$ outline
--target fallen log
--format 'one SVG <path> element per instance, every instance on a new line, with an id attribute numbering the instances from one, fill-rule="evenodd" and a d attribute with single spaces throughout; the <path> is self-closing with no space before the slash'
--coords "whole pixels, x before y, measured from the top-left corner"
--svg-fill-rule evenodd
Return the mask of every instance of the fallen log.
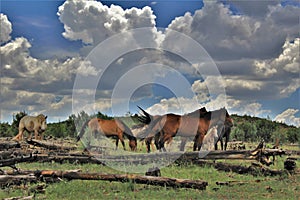
<path id="1" fill-rule="evenodd" d="M 0 186 L 1 188 L 6 187 L 10 185 L 19 185 L 23 183 L 36 183 L 37 181 L 37 177 L 33 175 L 0 175 Z"/>
<path id="2" fill-rule="evenodd" d="M 137 184 L 143 184 L 160 186 L 169 187 L 190 188 L 204 190 L 208 184 L 206 181 L 197 180 L 181 179 L 163 177 L 145 176 L 134 175 L 126 174 L 114 174 L 94 173 L 90 173 L 72 172 L 64 171 L 46 170 L 43 170 L 35 173 L 36 177 L 37 176 L 57 178 L 61 178 L 69 180 L 79 179 L 82 180 L 102 180 L 106 181 L 129 182 L 133 182 Z"/>
<path id="3" fill-rule="evenodd" d="M 4 200 L 29 200 L 34 199 L 34 195 L 30 195 L 32 196 L 28 196 L 22 197 L 22 196 L 7 198 L 2 199 Z"/>
<path id="4" fill-rule="evenodd" d="M 29 144 L 36 146 L 45 148 L 51 150 L 57 150 L 68 151 L 77 149 L 77 147 L 75 146 L 69 146 L 57 145 L 53 143 L 37 140 L 32 139 L 30 140 L 25 141 Z"/>
<path id="5" fill-rule="evenodd" d="M 36 161 L 36 156 L 32 156 L 31 154 L 29 155 L 28 155 L 20 157 L 13 158 L 7 159 L 2 160 L 1 158 L 0 163 L 0 167 L 8 166 L 12 166 L 18 163 L 25 162 L 29 162 Z"/>
<path id="6" fill-rule="evenodd" d="M 21 147 L 20 143 L 19 143 L 15 141 L 1 141 L 0 144 L 0 148 L 1 150 L 6 149 L 17 148 L 21 148 Z"/>
<path id="7" fill-rule="evenodd" d="M 259 174 L 265 176 L 272 176 L 288 174 L 286 170 L 276 170 L 266 167 L 259 163 L 251 163 L 251 165 L 250 166 L 236 165 L 227 163 L 215 162 L 211 162 L 200 160 L 196 160 L 192 162 L 195 164 L 202 166 L 206 165 L 207 166 L 211 166 L 220 171 L 231 172 L 237 173 L 240 174 L 252 174 L 250 175 L 256 176 Z"/>

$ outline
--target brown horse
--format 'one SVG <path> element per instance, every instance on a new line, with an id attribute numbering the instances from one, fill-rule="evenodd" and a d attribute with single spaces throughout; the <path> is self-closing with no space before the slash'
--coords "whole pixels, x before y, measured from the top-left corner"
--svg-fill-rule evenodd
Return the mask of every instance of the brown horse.
<path id="1" fill-rule="evenodd" d="M 90 131 L 95 134 L 95 137 L 99 132 L 107 137 L 112 137 L 116 138 L 116 150 L 118 147 L 118 143 L 120 139 L 124 149 L 125 150 L 124 136 L 128 138 L 129 142 L 129 145 L 132 151 L 136 151 L 137 147 L 137 142 L 136 137 L 134 137 L 130 129 L 121 121 L 117 119 L 108 120 L 97 118 L 93 118 L 93 119 L 86 121 L 81 130 L 79 135 L 77 136 L 77 140 L 78 142 L 83 135 L 85 131 L 86 126 L 88 126 Z"/>
<path id="2" fill-rule="evenodd" d="M 25 130 L 30 133 L 29 138 L 31 138 L 31 132 L 34 132 L 35 138 L 36 139 L 43 139 L 43 133 L 46 129 L 47 128 L 47 124 L 46 122 L 47 116 L 41 114 L 37 116 L 25 116 L 22 118 L 21 119 L 19 123 L 19 131 L 17 135 L 11 140 L 15 140 L 18 141 L 22 139 L 23 139 L 23 135 Z M 41 134 L 40 136 L 38 135 Z"/>
<path id="3" fill-rule="evenodd" d="M 204 136 L 211 126 L 217 125 L 221 125 L 232 126 L 233 122 L 225 108 L 218 110 L 210 112 L 200 112 L 200 110 L 196 111 L 191 114 L 183 115 L 183 116 L 172 114 L 167 114 L 153 120 L 152 121 L 153 117 L 148 113 L 139 107 L 145 115 L 139 118 L 141 122 L 152 124 L 151 127 L 152 133 L 148 136 L 153 137 L 153 134 L 159 134 L 159 138 L 157 144 L 158 149 L 162 149 L 165 150 L 164 146 L 164 142 L 172 140 L 173 137 L 177 136 L 186 137 L 184 138 L 194 137 L 194 145 L 193 150 L 195 151 L 196 149 L 200 150 Z M 181 144 L 181 151 L 183 148 Z M 200 113 L 197 116 L 196 113 Z"/>
<path id="4" fill-rule="evenodd" d="M 143 112 L 143 116 L 138 117 L 139 121 L 149 126 L 150 122 L 152 124 L 160 120 L 160 125 L 158 125 L 158 129 L 162 127 L 165 122 L 171 126 L 166 126 L 169 132 L 173 132 L 177 130 L 178 126 L 179 127 L 177 122 L 180 120 L 181 116 L 179 115 L 172 114 L 168 114 L 164 116 L 161 116 L 157 115 L 153 116 L 148 113 L 140 107 L 138 106 L 139 109 Z M 150 151 L 150 147 L 152 139 L 155 139 L 155 145 L 157 149 L 161 150 L 161 149 L 165 150 L 164 145 L 165 144 L 158 141 L 160 141 L 160 137 L 164 137 L 161 131 L 157 130 L 156 131 L 154 127 L 152 127 L 153 130 L 147 131 L 149 132 L 145 134 L 146 131 L 142 131 L 144 132 L 139 136 L 143 138 L 140 140 L 145 140 L 145 142 L 147 146 L 147 150 L 148 154 Z M 194 111 L 185 115 L 185 116 L 199 118 L 205 113 L 207 112 L 206 108 L 204 107 L 202 108 Z M 184 134 L 179 136 L 181 136 L 181 138 L 180 151 L 184 151 L 184 149 L 186 142 L 188 138 L 195 137 L 195 134 Z M 166 137 L 163 139 L 167 144 L 171 143 L 173 137 Z M 184 132 L 182 133 L 186 133 L 185 131 L 187 131 L 190 124 L 185 123 L 186 127 Z M 197 124 L 198 122 L 194 120 L 192 123 L 196 123 Z M 171 130 L 170 127 L 172 127 L 172 124 L 175 124 Z M 185 121 L 187 120 L 182 120 Z"/>

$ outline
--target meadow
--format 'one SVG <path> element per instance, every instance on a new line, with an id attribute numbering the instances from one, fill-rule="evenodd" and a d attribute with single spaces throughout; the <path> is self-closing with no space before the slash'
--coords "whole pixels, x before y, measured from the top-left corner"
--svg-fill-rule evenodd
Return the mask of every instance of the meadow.
<path id="1" fill-rule="evenodd" d="M 14 185 L 0 189 L 0 198 L 3 199 L 13 197 L 23 197 L 33 195 L 35 199 L 118 199 L 211 199 L 299 199 L 300 195 L 300 191 L 299 156 L 296 163 L 297 165 L 296 173 L 286 173 L 280 176 L 265 176 L 259 173 L 255 175 L 244 175 L 232 172 L 217 171 L 214 167 L 206 165 L 202 166 L 190 163 L 179 164 L 175 162 L 166 167 L 161 168 L 161 176 L 166 177 L 207 181 L 208 185 L 205 190 L 178 188 L 174 188 L 139 184 L 132 182 L 116 182 L 102 181 L 80 180 L 73 180 L 69 181 L 64 179 L 56 183 L 40 183 L 22 184 L 18 186 Z M 124 174 L 124 172 L 118 171 L 109 167 L 95 164 L 77 164 L 65 162 L 61 164 L 54 162 L 47 163 L 37 162 L 32 163 L 20 163 L 15 166 L 23 170 L 70 170 L 79 169 L 83 172 L 100 172 L 112 174 Z M 215 162 L 229 163 L 248 166 L 254 161 L 237 160 L 218 160 Z M 275 164 L 270 166 L 271 169 L 283 169 L 283 164 L 287 156 L 276 157 Z M 44 192 L 38 192 L 37 187 L 45 188 Z M 3 167 L 2 170 L 9 170 L 9 167 Z M 223 186 L 216 183 L 228 183 Z"/>

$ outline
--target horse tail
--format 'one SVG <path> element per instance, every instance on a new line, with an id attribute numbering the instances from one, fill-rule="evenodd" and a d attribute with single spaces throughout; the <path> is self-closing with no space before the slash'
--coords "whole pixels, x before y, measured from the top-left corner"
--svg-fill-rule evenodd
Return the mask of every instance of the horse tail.
<path id="1" fill-rule="evenodd" d="M 161 127 L 157 127 L 157 124 L 160 123 L 164 116 L 159 116 L 155 119 L 152 119 L 151 123 L 149 123 L 147 129 L 145 130 L 140 134 L 137 136 L 141 139 L 139 140 L 142 141 L 150 137 L 154 137 L 157 133 L 157 129 L 161 129 Z"/>
<path id="2" fill-rule="evenodd" d="M 139 106 L 136 106 L 142 111 L 143 115 L 142 116 L 138 116 L 137 119 L 141 122 L 145 124 L 151 124 L 149 123 L 153 120 L 153 116 L 148 113 L 143 109 Z"/>
<path id="3" fill-rule="evenodd" d="M 85 131 L 85 129 L 87 126 L 90 120 L 89 118 L 82 126 L 81 130 L 79 134 L 78 136 L 77 134 L 76 141 L 77 143 L 81 138 L 83 135 Z"/>

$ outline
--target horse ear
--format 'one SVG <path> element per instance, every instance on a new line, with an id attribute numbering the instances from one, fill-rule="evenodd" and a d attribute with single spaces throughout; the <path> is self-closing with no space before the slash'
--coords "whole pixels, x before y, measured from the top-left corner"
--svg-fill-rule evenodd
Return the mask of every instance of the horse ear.
<path id="1" fill-rule="evenodd" d="M 46 120 L 48 116 L 45 116 L 45 118 Z"/>

